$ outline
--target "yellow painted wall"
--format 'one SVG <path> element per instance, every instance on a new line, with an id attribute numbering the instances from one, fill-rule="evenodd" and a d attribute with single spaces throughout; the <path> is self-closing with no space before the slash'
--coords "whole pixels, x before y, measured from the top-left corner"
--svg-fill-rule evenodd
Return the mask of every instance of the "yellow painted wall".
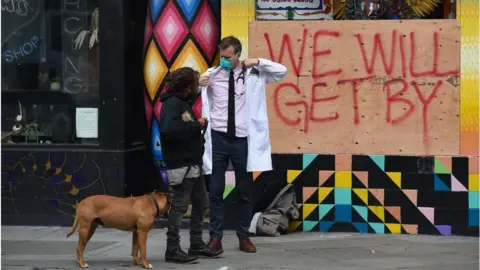
<path id="1" fill-rule="evenodd" d="M 479 78 L 479 52 L 480 41 L 479 36 L 479 19 L 480 0 L 457 0 L 457 17 L 461 22 L 461 77 L 460 81 L 461 95 L 461 112 L 460 116 L 461 120 L 461 154 L 479 156 L 479 93 L 480 89 Z"/>
<path id="2" fill-rule="evenodd" d="M 222 0 L 221 13 L 221 34 L 222 38 L 226 36 L 233 35 L 237 37 L 242 42 L 243 48 L 241 58 L 245 58 L 248 57 L 248 28 L 249 22 L 255 20 L 255 0 Z"/>
<path id="3" fill-rule="evenodd" d="M 461 88 L 461 112 L 460 116 L 461 120 L 460 126 L 461 132 L 461 155 L 479 156 L 479 94 L 480 90 L 479 77 L 480 36 L 479 20 L 480 0 L 457 0 L 457 17 L 461 22 L 461 74 L 460 78 Z M 248 57 L 248 26 L 250 21 L 255 20 L 255 0 L 222 0 L 222 7 L 221 16 L 222 20 L 221 33 L 222 37 L 233 35 L 239 38 L 243 45 L 242 58 Z"/>

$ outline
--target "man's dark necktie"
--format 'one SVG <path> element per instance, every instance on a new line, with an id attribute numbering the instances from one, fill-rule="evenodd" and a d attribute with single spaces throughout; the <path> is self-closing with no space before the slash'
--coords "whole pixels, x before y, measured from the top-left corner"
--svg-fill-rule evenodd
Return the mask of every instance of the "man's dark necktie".
<path id="1" fill-rule="evenodd" d="M 230 137 L 235 137 L 235 89 L 234 74 L 233 69 L 231 72 L 230 70 L 229 82 L 229 86 L 228 91 L 229 89 L 228 102 L 228 110 L 227 135 Z"/>

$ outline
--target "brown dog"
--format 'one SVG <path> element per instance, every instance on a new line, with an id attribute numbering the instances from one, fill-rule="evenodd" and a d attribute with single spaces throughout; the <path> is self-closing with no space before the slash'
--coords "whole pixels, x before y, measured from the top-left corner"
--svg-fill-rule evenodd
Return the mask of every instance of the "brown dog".
<path id="1" fill-rule="evenodd" d="M 171 194 L 154 192 L 150 194 L 137 197 L 133 197 L 123 198 L 105 195 L 97 195 L 89 197 L 80 202 L 77 208 L 75 220 L 71 231 L 68 233 L 67 238 L 73 234 L 78 226 L 79 240 L 77 250 L 77 261 L 81 268 L 88 268 L 88 264 L 85 263 L 84 256 L 84 250 L 87 243 L 93 235 L 98 224 L 102 225 L 107 228 L 115 228 L 120 230 L 133 232 L 132 243 L 132 252 L 133 262 L 137 265 L 141 264 L 145 268 L 150 269 L 154 267 L 146 261 L 146 248 L 147 236 L 153 224 L 156 217 L 159 217 L 169 210 L 172 199 Z M 139 248 L 141 256 L 139 261 L 138 253 Z"/>

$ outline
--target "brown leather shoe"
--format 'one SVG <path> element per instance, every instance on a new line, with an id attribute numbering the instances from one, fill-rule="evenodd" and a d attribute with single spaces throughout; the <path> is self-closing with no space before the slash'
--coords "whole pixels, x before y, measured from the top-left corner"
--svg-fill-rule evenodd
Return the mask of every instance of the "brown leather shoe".
<path id="1" fill-rule="evenodd" d="M 239 249 L 247 253 L 256 253 L 257 251 L 256 247 L 251 241 L 249 237 L 243 236 L 238 236 L 239 240 Z"/>
<path id="2" fill-rule="evenodd" d="M 216 238 L 210 238 L 210 240 L 208 244 L 208 247 L 215 250 L 219 250 L 221 254 L 222 252 L 223 254 L 222 244 L 221 240 Z"/>

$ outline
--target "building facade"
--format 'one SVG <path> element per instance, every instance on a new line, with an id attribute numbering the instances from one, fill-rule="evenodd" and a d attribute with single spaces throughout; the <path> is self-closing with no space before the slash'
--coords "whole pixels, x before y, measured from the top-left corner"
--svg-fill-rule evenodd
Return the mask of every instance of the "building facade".
<path id="1" fill-rule="evenodd" d="M 287 183 L 293 183 L 297 189 L 297 201 L 302 216 L 291 224 L 291 231 L 344 231 L 397 234 L 478 235 L 479 221 L 479 123 L 478 110 L 479 98 L 478 57 L 479 1 L 443 1 L 421 16 L 411 13 L 416 7 L 396 6 L 386 15 L 385 1 L 360 0 L 332 1 L 324 0 L 324 10 L 306 10 L 302 5 L 294 15 L 283 3 L 259 8 L 258 1 L 227 1 L 222 8 L 222 36 L 232 34 L 242 37 L 249 46 L 245 56 L 274 58 L 290 68 L 284 83 L 267 88 L 268 112 L 273 152 L 273 171 L 254 174 L 257 200 L 257 210 L 263 209 L 265 202 Z M 389 63 L 392 29 L 407 35 L 416 32 L 414 28 L 403 28 L 397 24 L 400 19 L 420 18 L 445 19 L 433 24 L 452 23 L 454 41 L 461 44 L 448 53 L 457 57 L 452 63 L 454 74 L 444 80 L 450 85 L 450 97 L 440 96 L 444 90 L 438 90 L 435 103 L 441 107 L 448 103 L 453 121 L 444 133 L 430 139 L 452 144 L 454 151 L 444 152 L 446 145 L 438 145 L 427 150 L 423 148 L 422 121 L 411 115 L 409 126 L 390 133 L 388 119 L 382 118 L 379 123 L 365 122 L 369 115 L 374 119 L 386 106 L 385 100 L 377 99 L 378 103 L 367 103 L 386 93 L 381 89 L 373 96 L 360 96 L 368 87 L 358 87 L 358 107 L 351 104 L 352 100 L 342 100 L 342 105 L 320 103 L 315 107 L 317 100 L 309 93 L 316 80 L 329 83 L 329 79 L 315 72 L 315 49 L 328 64 L 321 63 L 316 67 L 338 68 L 338 63 L 347 57 L 347 65 L 343 66 L 344 79 L 352 79 L 351 75 L 365 67 L 382 75 L 374 77 L 372 83 L 383 83 L 402 73 L 387 75 L 381 68 L 381 56 L 377 55 L 376 64 L 355 60 L 363 56 L 357 45 L 364 44 L 356 39 L 335 41 L 324 37 L 325 46 L 314 42 L 315 37 L 328 33 L 340 37 L 356 34 L 358 24 L 371 31 L 363 34 L 365 44 L 364 61 L 372 61 L 374 35 L 380 35 L 386 54 L 384 63 Z M 298 15 L 324 12 L 332 4 L 334 17 L 345 21 L 331 22 L 310 22 Z M 423 130 L 436 130 L 446 118 L 439 109 L 428 113 L 429 125 Z M 446 28 L 425 32 L 424 58 L 434 59 L 428 55 L 436 31 L 440 36 Z M 344 89 L 331 87 L 321 97 L 341 100 Z M 372 23 L 357 21 L 350 25 L 348 19 L 362 20 L 389 19 L 381 22 L 382 28 L 391 27 L 385 34 Z M 235 195 L 234 175 L 227 173 L 227 200 Z M 324 119 L 332 116 L 336 122 L 332 124 Z M 456 17 L 459 22 L 455 23 L 446 19 Z M 354 113 L 363 110 L 356 121 Z M 386 142 L 398 133 L 397 140 Z M 396 60 L 401 61 L 399 46 Z M 310 1 L 314 9 L 319 1 Z M 343 111 L 341 105 L 347 106 L 350 111 Z M 392 117 L 403 116 L 400 110 Z M 278 22 L 278 18 L 295 22 Z M 340 29 L 352 29 L 347 33 L 342 33 Z M 406 42 L 405 35 L 396 40 Z M 263 17 L 269 17 L 267 21 L 257 21 Z M 334 54 L 333 59 L 328 59 L 328 54 Z M 425 62 L 424 68 L 433 63 Z M 433 86 L 434 81 L 424 84 Z M 411 103 L 418 107 L 422 103 Z M 420 146 L 412 147 L 417 141 Z M 401 109 L 408 111 L 408 105 Z M 345 120 L 345 115 L 353 120 Z M 405 101 L 413 96 L 407 95 Z"/>
<path id="2" fill-rule="evenodd" d="M 182 66 L 190 66 L 201 72 L 218 63 L 217 44 L 221 37 L 235 34 L 245 46 L 241 57 L 267 57 L 287 65 L 290 71 L 283 83 L 269 86 L 267 94 L 273 151 L 273 171 L 254 174 L 256 211 L 262 211 L 281 188 L 290 183 L 295 184 L 301 217 L 290 224 L 293 231 L 344 231 L 384 233 L 479 235 L 478 91 L 478 14 L 479 1 L 459 1 L 452 7 L 445 1 L 432 7 L 429 14 L 411 14 L 415 7 L 395 6 L 392 13 L 385 13 L 385 1 L 359 1 L 315 0 L 298 5 L 269 4 L 265 1 L 209 0 L 180 1 L 162 0 L 123 1 L 107 0 L 60 1 L 50 0 L 36 1 L 2 2 L 2 25 L 22 25 L 22 29 L 2 29 L 2 224 L 71 225 L 76 204 L 87 196 L 95 194 L 126 196 L 143 194 L 156 188 L 166 190 L 164 173 L 157 129 L 161 104 L 158 98 L 163 89 L 163 81 L 168 72 Z M 313 66 L 314 51 L 328 50 L 342 59 L 346 54 L 351 59 L 340 80 L 349 79 L 347 68 L 371 70 L 376 77 L 367 79 L 371 85 L 382 85 L 397 74 L 388 74 L 388 57 L 368 63 L 373 52 L 375 33 L 379 33 L 387 56 L 392 52 L 392 31 L 405 32 L 405 36 L 395 38 L 398 59 L 391 69 L 398 68 L 401 77 L 401 50 L 407 51 L 415 29 L 397 25 L 399 20 L 420 16 L 431 19 L 446 19 L 456 13 L 457 20 L 437 20 L 426 26 L 424 36 L 437 37 L 441 45 L 453 49 L 449 57 L 437 58 L 449 64 L 436 71 L 446 73 L 428 111 L 430 148 L 425 148 L 424 126 L 421 117 L 428 93 L 423 93 L 423 99 L 411 100 L 416 88 L 411 84 L 406 97 L 417 109 L 402 123 L 407 126 L 395 126 L 391 122 L 408 110 L 408 101 L 392 103 L 399 88 L 379 88 L 378 95 L 369 95 L 359 103 L 358 125 L 355 129 L 355 107 L 350 108 L 351 121 L 338 120 L 335 125 L 318 120 L 323 116 L 336 117 L 311 106 L 312 88 L 321 76 Z M 339 25 L 359 32 L 365 44 L 364 53 L 357 47 L 359 39 L 336 41 L 314 44 L 313 36 L 336 32 Z M 229 170 L 224 196 L 227 205 L 226 228 L 235 228 L 236 192 L 234 174 Z M 392 105 L 390 122 L 384 118 L 366 123 L 363 117 L 375 119 L 376 107 L 367 101 L 377 99 L 383 118 L 388 104 Z M 361 25 L 373 30 L 364 33 L 346 20 L 330 21 L 334 19 L 370 19 Z M 375 30 L 375 19 L 388 19 L 388 31 Z M 418 34 L 417 42 L 424 45 L 424 52 L 433 53 L 435 48 Z M 434 87 L 438 81 L 418 81 L 417 87 Z M 326 107 L 342 116 L 342 106 L 333 104 Z M 442 35 L 450 35 L 458 42 L 442 43 Z M 432 54 L 424 66 L 431 65 L 436 57 Z M 379 94 L 391 93 L 389 103 Z M 333 97 L 341 88 L 329 88 Z M 303 43 L 307 57 L 300 57 Z M 411 74 L 402 79 L 412 84 Z M 314 112 L 309 118 L 304 116 L 308 110 Z M 304 93 L 306 100 L 299 98 L 297 93 Z M 289 106 L 287 98 L 298 105 Z M 393 135 L 395 142 L 385 143 Z M 351 106 L 351 99 L 341 104 Z M 333 67 L 332 61 L 322 67 Z M 425 70 L 414 69 L 416 75 Z"/>
<path id="3" fill-rule="evenodd" d="M 71 225 L 77 204 L 85 197 L 96 194 L 108 194 L 118 196 L 127 196 L 141 194 L 159 187 L 151 156 L 145 143 L 147 126 L 143 116 L 143 96 L 134 94 L 143 89 L 142 58 L 144 23 L 146 6 L 137 1 L 93 0 L 72 1 L 68 0 L 38 0 L 32 1 L 2 1 L 2 225 Z"/>

